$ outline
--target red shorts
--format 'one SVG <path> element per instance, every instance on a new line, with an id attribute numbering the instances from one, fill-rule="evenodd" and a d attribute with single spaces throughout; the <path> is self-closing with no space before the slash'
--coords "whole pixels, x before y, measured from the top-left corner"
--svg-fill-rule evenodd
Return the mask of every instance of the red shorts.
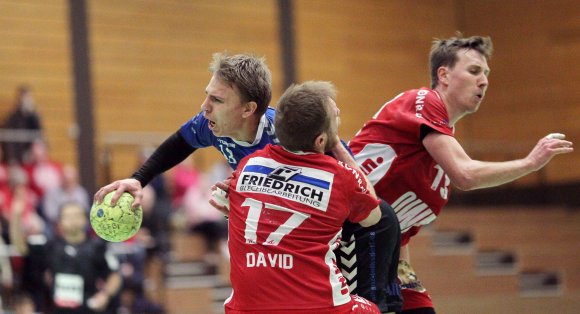
<path id="1" fill-rule="evenodd" d="M 277 310 L 250 311 L 236 310 L 226 307 L 224 312 L 227 314 L 380 314 L 378 307 L 373 303 L 363 298 L 356 295 L 351 295 L 351 302 L 337 307 L 322 309 L 315 309 Z"/>

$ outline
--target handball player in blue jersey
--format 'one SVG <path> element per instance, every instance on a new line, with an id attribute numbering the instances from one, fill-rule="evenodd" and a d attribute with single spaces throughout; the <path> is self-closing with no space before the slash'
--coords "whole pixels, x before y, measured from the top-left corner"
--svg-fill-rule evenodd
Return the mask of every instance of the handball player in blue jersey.
<path id="1" fill-rule="evenodd" d="M 134 207 L 140 205 L 142 197 L 142 190 L 153 178 L 178 164 L 199 148 L 212 146 L 218 149 L 234 170 L 242 158 L 270 144 L 278 144 L 273 123 L 275 110 L 269 106 L 271 99 L 271 73 L 263 58 L 242 54 L 232 56 L 221 53 L 215 53 L 209 68 L 212 76 L 205 90 L 206 97 L 201 106 L 201 112 L 185 123 L 173 134 L 161 144 L 144 164 L 129 178 L 115 181 L 101 188 L 95 195 L 95 201 L 101 202 L 107 193 L 117 190 L 111 202 L 115 203 L 123 192 L 128 192 L 135 197 Z M 358 294 L 376 303 L 383 312 L 398 312 L 402 302 L 396 281 L 396 269 L 398 261 L 400 238 L 399 225 L 393 210 L 383 201 L 381 207 L 383 216 L 378 224 L 370 228 L 364 228 L 357 224 L 345 225 L 343 234 L 344 250 L 337 253 L 341 267 L 353 293 Z M 343 162 L 356 166 L 353 158 L 345 146 L 339 143 L 329 153 Z"/>

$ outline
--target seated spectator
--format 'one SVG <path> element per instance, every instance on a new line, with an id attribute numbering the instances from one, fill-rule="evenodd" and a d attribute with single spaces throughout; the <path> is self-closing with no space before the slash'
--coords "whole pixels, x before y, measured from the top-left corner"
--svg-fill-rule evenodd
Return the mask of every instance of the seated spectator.
<path id="1" fill-rule="evenodd" d="M 183 161 L 172 169 L 169 184 L 170 182 L 170 189 L 171 193 L 172 205 L 174 209 L 179 209 L 183 204 L 183 198 L 186 192 L 189 188 L 193 186 L 197 186 L 199 179 L 199 174 L 198 170 L 194 166 L 193 161 L 191 156 Z"/>
<path id="2" fill-rule="evenodd" d="M 23 222 L 27 224 L 31 215 L 36 213 L 36 207 L 39 201 L 37 196 L 29 187 L 27 173 L 18 165 L 13 165 L 8 168 L 9 184 L 9 189 L 0 192 L 1 193 L 0 197 L 2 200 L 0 203 L 4 204 L 0 209 L 2 209 L 1 218 L 6 225 L 11 221 L 13 202 L 20 201 L 23 203 Z"/>
<path id="3" fill-rule="evenodd" d="M 50 159 L 47 144 L 44 140 L 40 139 L 33 142 L 31 148 L 31 159 L 22 167 L 27 171 L 29 178 L 29 184 L 32 189 L 37 195 L 40 200 L 46 192 L 61 186 L 63 178 L 62 167 L 59 163 Z"/>
<path id="4" fill-rule="evenodd" d="M 17 88 L 15 101 L 13 111 L 8 115 L 1 128 L 16 130 L 25 130 L 38 131 L 37 137 L 41 137 L 42 126 L 40 117 L 36 110 L 36 104 L 32 90 L 29 86 L 22 85 Z M 4 144 L 4 148 L 5 152 L 4 161 L 10 164 L 15 163 L 22 164 L 26 162 L 28 154 L 30 150 L 31 143 L 35 138 L 31 138 L 28 140 L 22 140 L 12 141 Z"/>
<path id="5" fill-rule="evenodd" d="M 63 167 L 61 186 L 46 192 L 42 202 L 43 215 L 48 223 L 52 226 L 57 223 L 59 214 L 58 211 L 63 204 L 70 202 L 76 202 L 80 204 L 89 212 L 90 208 L 90 202 L 88 194 L 85 188 L 80 185 L 78 173 L 77 169 L 71 165 L 67 165 Z"/>
<path id="6" fill-rule="evenodd" d="M 222 214 L 209 203 L 211 196 L 211 183 L 203 175 L 199 181 L 198 185 L 192 186 L 188 189 L 183 198 L 183 209 L 189 228 L 190 232 L 202 235 L 206 242 L 206 246 L 208 253 L 206 256 L 207 261 L 213 264 L 217 263 L 218 256 L 227 256 L 227 221 Z"/>

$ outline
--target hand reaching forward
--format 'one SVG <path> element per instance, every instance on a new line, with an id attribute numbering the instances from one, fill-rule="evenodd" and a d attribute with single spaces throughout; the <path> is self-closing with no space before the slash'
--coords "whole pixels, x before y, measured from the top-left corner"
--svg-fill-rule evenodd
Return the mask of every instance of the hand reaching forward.
<path id="1" fill-rule="evenodd" d="M 106 195 L 111 192 L 116 191 L 111 200 L 111 205 L 114 206 L 117 202 L 121 195 L 125 192 L 130 193 L 134 198 L 134 202 L 132 203 L 132 207 L 135 208 L 141 205 L 141 202 L 143 194 L 143 189 L 139 181 L 135 179 L 131 178 L 126 179 L 118 180 L 111 183 L 103 187 L 96 192 L 94 196 L 94 202 L 101 203 Z"/>
<path id="2" fill-rule="evenodd" d="M 209 203 L 227 217 L 229 214 L 229 184 L 232 179 L 228 179 L 218 182 L 211 187 L 212 193 L 212 197 L 209 201 Z"/>
<path id="3" fill-rule="evenodd" d="M 531 164 L 534 170 L 538 170 L 545 166 L 555 155 L 573 152 L 573 143 L 565 140 L 565 135 L 560 133 L 551 133 L 545 137 L 541 138 L 526 158 Z"/>

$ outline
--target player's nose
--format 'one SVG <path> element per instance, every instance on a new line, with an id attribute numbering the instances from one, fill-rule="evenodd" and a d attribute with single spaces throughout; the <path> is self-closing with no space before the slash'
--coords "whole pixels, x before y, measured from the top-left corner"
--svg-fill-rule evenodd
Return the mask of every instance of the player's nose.
<path id="1" fill-rule="evenodd" d="M 206 97 L 202 103 L 201 105 L 201 109 L 204 113 L 206 112 L 210 112 L 209 97 Z"/>

